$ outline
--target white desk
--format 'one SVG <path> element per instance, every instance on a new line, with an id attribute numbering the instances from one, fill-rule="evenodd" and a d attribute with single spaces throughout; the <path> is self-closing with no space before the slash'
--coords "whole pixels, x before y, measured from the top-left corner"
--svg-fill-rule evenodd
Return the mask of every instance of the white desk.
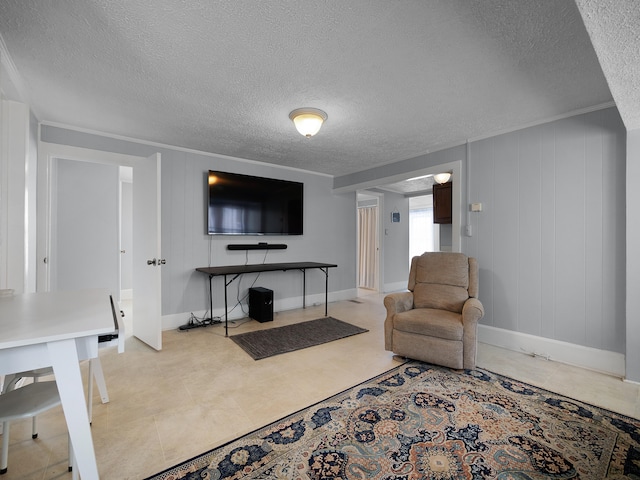
<path id="1" fill-rule="evenodd" d="M 49 366 L 53 368 L 79 472 L 83 480 L 99 479 L 79 364 L 80 360 L 94 358 L 98 356 L 98 336 L 112 332 L 115 326 L 110 303 L 109 291 L 100 289 L 63 292 L 52 292 L 18 295 L 0 298 L 0 375 Z"/>

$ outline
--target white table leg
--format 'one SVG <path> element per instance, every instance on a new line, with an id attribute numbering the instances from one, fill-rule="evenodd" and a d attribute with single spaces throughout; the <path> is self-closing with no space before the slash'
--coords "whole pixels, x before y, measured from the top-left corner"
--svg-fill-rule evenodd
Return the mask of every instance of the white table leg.
<path id="1" fill-rule="evenodd" d="M 93 384 L 95 379 L 101 398 L 103 404 L 109 402 L 109 398 L 105 380 L 99 357 L 89 359 L 88 389 L 88 397 L 87 401 L 89 421 L 92 423 L 93 397 Z"/>
<path id="2" fill-rule="evenodd" d="M 109 397 L 107 388 L 101 364 L 100 358 L 97 357 L 90 360 L 92 367 L 94 378 L 100 394 L 102 403 L 109 403 Z"/>
<path id="3" fill-rule="evenodd" d="M 90 359 L 89 362 L 88 383 L 87 406 L 88 413 L 89 423 L 92 424 L 92 409 L 93 401 L 92 403 L 93 393 L 93 359 Z"/>
<path id="4" fill-rule="evenodd" d="M 48 351 L 56 380 L 78 470 L 82 480 L 99 480 L 98 472 L 85 399 L 75 339 L 47 342 Z"/>

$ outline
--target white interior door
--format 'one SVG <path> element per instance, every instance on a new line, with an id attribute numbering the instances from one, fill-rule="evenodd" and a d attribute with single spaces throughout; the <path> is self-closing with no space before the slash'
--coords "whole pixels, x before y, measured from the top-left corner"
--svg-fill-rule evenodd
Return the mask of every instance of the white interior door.
<path id="1" fill-rule="evenodd" d="M 161 302 L 161 265 L 165 262 L 161 258 L 161 186 L 160 153 L 156 153 L 146 159 L 136 162 L 133 167 L 133 315 L 133 335 L 156 350 L 162 350 Z"/>

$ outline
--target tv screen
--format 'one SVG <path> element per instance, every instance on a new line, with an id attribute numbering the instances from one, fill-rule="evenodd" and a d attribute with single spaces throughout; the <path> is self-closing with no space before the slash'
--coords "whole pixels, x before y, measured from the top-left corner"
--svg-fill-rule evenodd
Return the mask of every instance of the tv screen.
<path id="1" fill-rule="evenodd" d="M 208 171 L 208 235 L 303 235 L 303 183 L 215 171 Z"/>

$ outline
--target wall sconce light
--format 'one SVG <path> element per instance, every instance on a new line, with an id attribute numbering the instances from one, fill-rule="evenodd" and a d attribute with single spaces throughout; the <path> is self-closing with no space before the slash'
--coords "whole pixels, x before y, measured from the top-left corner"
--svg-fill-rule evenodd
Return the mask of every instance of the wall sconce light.
<path id="1" fill-rule="evenodd" d="M 308 138 L 318 133 L 323 123 L 328 117 L 324 111 L 313 108 L 300 108 L 292 111 L 289 115 L 299 133 Z"/>
<path id="2" fill-rule="evenodd" d="M 450 180 L 451 176 L 451 173 L 440 173 L 433 176 L 435 181 L 440 184 L 442 184 L 446 183 Z"/>

